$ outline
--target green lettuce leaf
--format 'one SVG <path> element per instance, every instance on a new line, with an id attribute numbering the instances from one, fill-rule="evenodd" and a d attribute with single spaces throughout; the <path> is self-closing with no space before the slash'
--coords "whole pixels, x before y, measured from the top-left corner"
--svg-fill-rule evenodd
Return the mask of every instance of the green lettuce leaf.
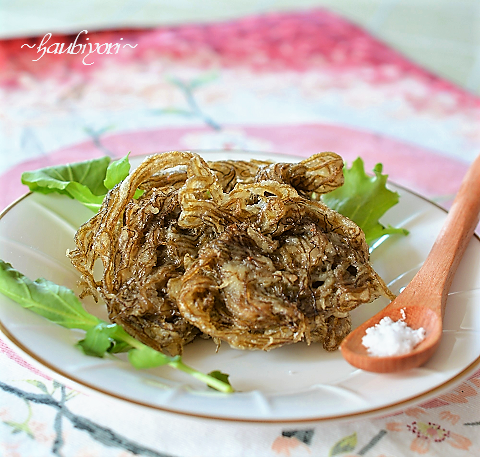
<path id="1" fill-rule="evenodd" d="M 85 338 L 79 341 L 77 344 L 83 351 L 87 355 L 98 357 L 104 357 L 105 353 L 110 351 L 110 350 L 115 344 L 115 336 L 117 324 L 110 324 L 106 322 L 99 322 L 98 324 L 90 328 L 86 331 Z"/>
<path id="2" fill-rule="evenodd" d="M 203 382 L 210 387 L 225 393 L 230 393 L 234 391 L 229 383 L 208 374 L 203 373 L 184 364 L 180 356 L 170 357 L 147 346 L 132 337 L 118 324 L 106 322 L 87 312 L 78 298 L 72 290 L 42 278 L 33 281 L 15 269 L 8 263 L 0 259 L 0 292 L 23 307 L 36 313 L 59 325 L 71 329 L 80 329 L 85 331 L 85 337 L 77 343 L 86 355 L 98 357 L 104 357 L 106 353 L 128 352 L 129 361 L 136 368 L 151 368 L 166 365 L 184 372 Z"/>
<path id="3" fill-rule="evenodd" d="M 23 184 L 27 185 L 31 191 L 46 193 L 56 192 L 63 194 L 70 195 L 69 189 L 70 183 L 76 183 L 84 188 L 88 189 L 94 196 L 105 195 L 108 190 L 104 185 L 104 181 L 110 161 L 110 157 L 106 156 L 97 159 L 89 160 L 70 164 L 47 167 L 32 171 L 23 172 L 21 179 Z"/>
<path id="4" fill-rule="evenodd" d="M 357 158 L 352 164 L 351 168 L 344 167 L 345 182 L 342 186 L 329 193 L 322 196 L 322 200 L 331 208 L 352 220 L 364 231 L 367 243 L 371 245 L 377 239 L 385 235 L 398 234 L 408 235 L 407 229 L 385 226 L 379 220 L 387 211 L 399 202 L 399 193 L 389 190 L 386 186 L 388 175 L 382 174 L 382 164 L 378 164 L 374 167 L 372 176 L 365 174 L 364 163 L 361 158 Z"/>
<path id="5" fill-rule="evenodd" d="M 46 194 L 54 192 L 66 195 L 77 200 L 93 211 L 98 211 L 107 192 L 128 176 L 130 170 L 129 153 L 124 158 L 111 162 L 108 156 L 96 159 L 62 165 L 47 167 L 32 171 L 24 172 L 21 178 L 23 184 L 27 185 L 32 192 L 38 192 Z"/>
<path id="6" fill-rule="evenodd" d="M 105 177 L 103 183 L 105 187 L 109 190 L 113 188 L 117 184 L 124 180 L 128 175 L 130 171 L 131 166 L 129 160 L 130 151 L 125 157 L 115 161 L 110 164 L 107 169 Z"/>
<path id="7" fill-rule="evenodd" d="M 224 373 L 218 370 L 215 370 L 209 373 L 208 374 L 208 375 L 213 377 L 229 385 L 230 385 L 229 376 L 229 374 Z"/>
<path id="8" fill-rule="evenodd" d="M 91 190 L 87 187 L 77 182 L 73 181 L 66 186 L 67 195 L 74 199 L 78 201 L 96 213 L 100 209 L 101 205 L 106 194 L 98 195 L 94 195 Z"/>
<path id="9" fill-rule="evenodd" d="M 87 330 L 101 322 L 96 316 L 92 315 L 85 310 L 74 292 L 69 289 L 42 278 L 33 281 L 16 270 L 9 264 L 0 259 L 0 292 L 18 303 L 23 307 L 29 309 L 55 323 L 67 328 L 74 328 Z"/>
<path id="10" fill-rule="evenodd" d="M 147 346 L 142 346 L 137 348 L 133 348 L 128 351 L 128 358 L 130 362 L 135 368 L 140 369 L 152 368 L 160 366 L 167 364 L 172 363 L 174 358 L 169 357 Z M 178 356 L 174 359 L 179 360 L 181 359 Z"/>

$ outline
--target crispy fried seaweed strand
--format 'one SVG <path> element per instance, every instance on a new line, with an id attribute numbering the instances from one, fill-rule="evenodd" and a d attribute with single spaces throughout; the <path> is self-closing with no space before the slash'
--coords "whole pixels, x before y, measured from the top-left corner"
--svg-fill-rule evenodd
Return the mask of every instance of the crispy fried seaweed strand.
<path id="1" fill-rule="evenodd" d="M 289 163 L 275 163 L 259 169 L 256 177 L 256 181 L 272 180 L 291 185 L 303 196 L 310 197 L 314 193 L 318 195 L 330 192 L 342 185 L 344 181 L 343 170 L 343 159 L 335 153 L 331 152 L 323 152 L 325 153 L 316 154 L 298 163 L 293 164 Z"/>
<path id="2" fill-rule="evenodd" d="M 351 328 L 349 311 L 382 295 L 390 295 L 388 289 L 368 263 L 368 250 L 363 233 L 355 224 L 319 203 L 299 197 L 285 201 L 270 200 L 263 208 L 255 225 L 243 223 L 228 226 L 223 233 L 199 250 L 198 258 L 187 270 L 184 275 L 169 282 L 170 294 L 176 297 L 181 314 L 190 322 L 218 341 L 224 340 L 233 347 L 244 349 L 270 349 L 303 340 L 308 343 L 321 342 L 326 350 L 335 350 Z"/>
<path id="3" fill-rule="evenodd" d="M 300 341 L 306 329 L 305 316 L 285 294 L 276 293 L 275 287 L 281 288 L 283 283 L 288 280 L 288 275 L 284 278 L 267 256 L 262 255 L 262 251 L 247 232 L 251 226 L 245 225 L 231 225 L 220 235 L 201 249 L 198 260 L 192 264 L 183 277 L 169 282 L 171 294 L 177 298 L 177 303 L 182 315 L 205 333 L 217 340 L 224 340 L 234 347 L 242 349 L 270 349 L 294 342 Z"/>
<path id="4" fill-rule="evenodd" d="M 149 346 L 172 355 L 180 354 L 185 343 L 191 342 L 200 331 L 183 319 L 176 306 L 164 291 L 168 280 L 183 273 L 183 266 L 177 253 L 195 252 L 196 235 L 190 233 L 177 245 L 176 221 L 180 210 L 178 203 L 178 186 L 186 180 L 186 172 L 177 166 L 186 166 L 193 157 L 190 153 L 175 152 L 167 155 L 159 155 L 148 157 L 137 170 L 108 193 L 99 212 L 78 230 L 75 237 L 77 249 L 68 253 L 73 265 L 80 271 L 85 288 L 83 295 L 92 294 L 95 298 L 102 297 L 106 303 L 110 319 L 124 327 L 130 334 Z M 103 268 L 102 278 L 97 280 L 94 271 L 96 261 L 101 260 Z M 148 190 L 137 200 L 133 199 L 137 188 Z M 190 244 L 186 243 L 189 235 L 191 239 Z M 165 173 L 169 168 L 171 173 Z"/>
<path id="5" fill-rule="evenodd" d="M 208 162 L 209 168 L 214 171 L 224 192 L 230 192 L 237 183 L 253 183 L 257 174 L 260 169 L 271 164 L 272 163 L 268 161 L 252 160 L 248 161 L 226 160 L 224 161 Z"/>
<path id="6" fill-rule="evenodd" d="M 232 161 L 206 162 L 196 154 L 177 151 L 149 156 L 133 173 L 108 193 L 99 212 L 79 229 L 75 237 L 76 249 L 68 253 L 71 261 L 81 274 L 85 294 L 104 299 L 111 319 L 140 341 L 170 355 L 181 354 L 184 346 L 199 335 L 226 341 L 234 347 L 249 349 L 269 349 L 298 341 L 321 342 L 326 349 L 335 349 L 350 329 L 349 310 L 378 296 L 391 294 L 368 263 L 368 251 L 363 233 L 355 224 L 312 198 L 343 184 L 342 159 L 334 153 L 317 154 L 296 164 L 273 164 L 262 161 Z M 134 195 L 139 188 L 145 192 L 138 199 Z M 95 273 L 98 261 L 102 267 Z"/>

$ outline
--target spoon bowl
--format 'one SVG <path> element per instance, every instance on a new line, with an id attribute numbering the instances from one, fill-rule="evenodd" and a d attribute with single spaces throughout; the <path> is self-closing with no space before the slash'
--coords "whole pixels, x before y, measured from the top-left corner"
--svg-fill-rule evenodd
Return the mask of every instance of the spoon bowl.
<path id="1" fill-rule="evenodd" d="M 415 368 L 429 360 L 436 350 L 441 340 L 442 320 L 438 313 L 428 308 L 416 305 L 401 307 L 387 307 L 365 322 L 347 337 L 342 344 L 341 349 L 343 356 L 351 365 L 364 370 L 379 373 L 387 373 Z M 367 329 L 379 323 L 382 318 L 388 316 L 394 321 L 404 320 L 407 325 L 413 329 L 423 328 L 425 332 L 425 337 L 413 350 L 406 354 L 380 357 L 370 355 L 367 349 L 362 343 L 362 339 Z"/>
<path id="2" fill-rule="evenodd" d="M 351 332 L 343 341 L 340 347 L 343 356 L 347 362 L 356 367 L 368 371 L 380 373 L 391 373 L 421 366 L 431 358 L 441 341 L 444 314 L 448 293 L 456 271 L 480 218 L 480 155 L 473 162 L 463 180 L 460 188 L 439 234 L 427 258 L 419 271 L 403 291 L 385 308 Z M 394 321 L 402 320 L 413 329 L 424 328 L 426 337 L 409 352 L 401 355 L 379 356 L 371 355 L 361 341 L 367 329 L 379 323 L 383 318 L 388 316 Z"/>

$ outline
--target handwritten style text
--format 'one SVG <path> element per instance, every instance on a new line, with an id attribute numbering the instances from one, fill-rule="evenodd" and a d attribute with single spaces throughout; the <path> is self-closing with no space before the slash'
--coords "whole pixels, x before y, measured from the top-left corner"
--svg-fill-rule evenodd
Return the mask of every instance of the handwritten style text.
<path id="1" fill-rule="evenodd" d="M 66 46 L 66 44 L 57 42 L 48 45 L 53 33 L 48 33 L 44 35 L 39 45 L 34 44 L 32 45 L 24 44 L 20 47 L 22 48 L 26 46 L 31 49 L 36 47 L 37 53 L 41 55 L 36 59 L 32 59 L 32 61 L 38 61 L 46 54 L 80 54 L 84 55 L 81 62 L 85 65 L 91 65 L 95 62 L 88 59 L 91 54 L 118 54 L 119 50 L 126 47 L 135 48 L 137 45 L 118 43 L 77 43 L 82 34 L 88 35 L 88 30 L 83 30 L 77 34 L 74 41 Z M 88 36 L 85 40 L 89 40 Z"/>

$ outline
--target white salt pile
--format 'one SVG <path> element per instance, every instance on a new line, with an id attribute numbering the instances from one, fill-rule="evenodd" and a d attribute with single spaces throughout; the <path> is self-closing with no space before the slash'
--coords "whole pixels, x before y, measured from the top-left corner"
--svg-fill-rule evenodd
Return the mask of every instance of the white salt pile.
<path id="1" fill-rule="evenodd" d="M 369 355 L 380 357 L 402 355 L 408 353 L 425 338 L 425 330 L 422 328 L 415 330 L 408 326 L 404 320 L 405 314 L 402 309 L 403 319 L 394 322 L 390 317 L 385 317 L 376 325 L 367 329 L 365 335 L 362 339 L 362 343 L 367 349 Z"/>

